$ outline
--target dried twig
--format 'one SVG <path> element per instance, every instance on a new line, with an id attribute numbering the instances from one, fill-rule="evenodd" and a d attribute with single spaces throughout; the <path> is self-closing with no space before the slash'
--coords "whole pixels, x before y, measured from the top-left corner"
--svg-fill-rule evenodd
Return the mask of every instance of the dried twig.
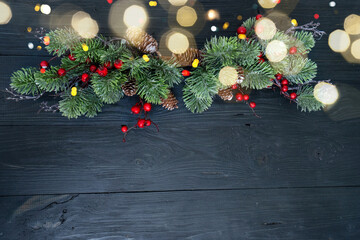
<path id="1" fill-rule="evenodd" d="M 286 32 L 286 34 L 293 33 L 294 33 L 295 30 L 302 30 L 312 32 L 314 38 L 319 38 L 316 40 L 321 40 L 319 39 L 323 38 L 321 37 L 327 33 L 325 31 L 321 31 L 317 29 L 320 25 L 320 23 L 314 23 L 312 20 L 311 22 L 300 26 L 293 26 L 289 28 Z"/>
<path id="2" fill-rule="evenodd" d="M 38 112 L 39 114 L 41 111 L 48 112 L 52 112 L 54 113 L 58 111 L 59 109 L 59 104 L 55 104 L 50 106 L 49 107 L 48 102 L 43 102 L 40 104 L 40 108 Z"/>
<path id="3" fill-rule="evenodd" d="M 16 102 L 24 100 L 36 100 L 40 98 L 44 93 L 38 94 L 40 95 L 30 96 L 24 95 L 15 93 L 13 90 L 9 90 L 7 87 L 5 90 L 6 94 L 7 93 L 11 95 L 12 96 L 5 98 L 8 100 L 15 100 Z"/>

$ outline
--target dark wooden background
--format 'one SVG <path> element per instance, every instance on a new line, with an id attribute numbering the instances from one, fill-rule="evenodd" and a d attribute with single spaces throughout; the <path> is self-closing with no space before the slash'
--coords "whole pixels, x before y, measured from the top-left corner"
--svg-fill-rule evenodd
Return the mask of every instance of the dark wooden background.
<path id="1" fill-rule="evenodd" d="M 318 42 L 310 57 L 318 63 L 318 79 L 332 79 L 342 95 L 337 105 L 330 110 L 309 114 L 298 111 L 295 106 L 271 91 L 254 92 L 251 96 L 257 103 L 257 112 L 262 119 L 255 118 L 245 104 L 225 103 L 216 98 L 213 108 L 203 114 L 191 114 L 180 101 L 178 110 L 169 113 L 157 106 L 150 117 L 160 125 L 160 134 L 151 129 L 135 131 L 128 135 L 128 143 L 122 143 L 121 124 L 132 124 L 134 119 L 128 111 L 137 98 L 124 99 L 118 104 L 105 106 L 102 113 L 93 119 L 68 120 L 57 113 L 37 113 L 40 101 L 33 101 L 17 103 L 5 100 L 6 96 L 2 91 L 0 100 L 0 239 L 187 239 L 191 240 L 234 239 L 360 239 L 360 148 L 359 65 L 348 64 L 341 56 L 328 49 L 328 35 Z M 109 35 L 108 16 L 110 6 L 105 0 L 91 1 L 45 1 L 53 7 L 53 13 L 47 16 L 34 12 L 35 0 L 7 1 L 14 13 L 10 24 L 0 26 L 0 89 L 8 88 L 11 73 L 21 67 L 38 65 L 41 60 L 50 59 L 45 51 L 27 49 L 27 42 L 37 42 L 33 35 L 26 32 L 26 28 L 49 27 L 52 18 L 66 12 L 56 8 L 65 2 L 71 2 L 89 13 L 100 24 L 100 32 Z M 328 0 L 300 0 L 296 6 L 290 1 L 282 0 L 282 9 L 301 24 L 311 21 L 315 12 L 320 14 L 321 29 L 329 33 L 336 29 L 342 29 L 345 17 L 353 13 L 359 14 L 360 0 L 338 0 L 336 8 L 330 8 Z M 240 14 L 246 19 L 257 14 L 254 0 L 200 0 L 203 10 L 218 9 L 222 18 L 213 22 L 206 22 L 203 29 L 197 29 L 196 40 L 199 46 L 216 33 L 210 31 L 211 24 L 220 27 L 219 35 L 232 35 L 241 22 L 235 19 Z M 148 31 L 159 39 L 168 28 L 168 13 L 162 6 L 151 8 L 147 5 L 150 18 Z M 225 31 L 220 28 L 225 21 L 230 22 L 230 28 Z M 175 92 L 181 98 L 181 86 Z"/>

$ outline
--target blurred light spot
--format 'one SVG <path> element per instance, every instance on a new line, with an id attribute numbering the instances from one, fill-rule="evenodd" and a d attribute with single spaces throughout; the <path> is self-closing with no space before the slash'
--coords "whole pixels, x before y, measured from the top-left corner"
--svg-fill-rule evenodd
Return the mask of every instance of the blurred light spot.
<path id="1" fill-rule="evenodd" d="M 351 49 L 351 53 L 354 58 L 359 59 L 360 59 L 360 39 L 357 40 L 352 43 Z"/>
<path id="2" fill-rule="evenodd" d="M 275 25 L 278 30 L 285 31 L 294 25 L 291 24 L 291 20 L 288 15 L 281 11 L 276 11 L 272 10 L 266 15 L 266 19 L 267 18 L 274 22 Z"/>
<path id="3" fill-rule="evenodd" d="M 32 28 L 31 27 L 27 27 L 27 32 L 31 32 L 32 30 Z"/>
<path id="4" fill-rule="evenodd" d="M 267 18 L 263 17 L 258 21 L 256 22 L 255 27 L 255 32 L 259 38 L 265 40 L 269 40 L 273 38 L 277 30 L 276 27 L 275 23 L 271 20 Z"/>
<path id="5" fill-rule="evenodd" d="M 28 43 L 28 48 L 31 49 L 35 48 L 34 47 L 34 44 L 31 42 Z"/>
<path id="6" fill-rule="evenodd" d="M 287 48 L 284 42 L 277 40 L 273 40 L 267 45 L 266 50 L 266 56 L 269 60 L 271 62 L 279 62 L 283 60 L 287 55 Z"/>
<path id="7" fill-rule="evenodd" d="M 241 15 L 238 15 L 237 18 L 237 20 L 241 21 L 243 18 Z"/>
<path id="8" fill-rule="evenodd" d="M 268 9 L 273 8 L 277 5 L 277 1 L 275 0 L 258 0 L 259 5 L 263 8 Z"/>
<path id="9" fill-rule="evenodd" d="M 148 20 L 148 17 L 146 12 L 144 8 L 140 6 L 136 5 L 132 5 L 125 10 L 123 19 L 126 26 L 129 27 L 134 26 L 143 28 L 146 24 Z"/>
<path id="10" fill-rule="evenodd" d="M 46 4 L 42 4 L 40 10 L 42 13 L 47 15 L 51 13 L 51 7 L 50 6 Z"/>
<path id="11" fill-rule="evenodd" d="M 216 32 L 217 31 L 217 27 L 216 26 L 212 26 L 211 29 L 211 31 Z"/>
<path id="12" fill-rule="evenodd" d="M 344 52 L 349 48 L 350 44 L 350 38 L 348 34 L 345 31 L 341 30 L 335 30 L 330 34 L 328 42 L 330 48 L 335 52 Z"/>
<path id="13" fill-rule="evenodd" d="M 196 11 L 192 8 L 187 6 L 183 6 L 185 7 L 181 7 L 177 12 L 176 19 L 179 24 L 184 27 L 190 27 L 194 25 L 197 20 L 197 15 Z"/>
<path id="14" fill-rule="evenodd" d="M 187 3 L 187 0 L 168 0 L 170 4 L 174 5 L 175 6 L 181 6 Z"/>
<path id="15" fill-rule="evenodd" d="M 154 7 L 158 6 L 157 5 L 157 1 L 150 1 L 149 4 L 149 6 Z"/>
<path id="16" fill-rule="evenodd" d="M 336 2 L 335 1 L 331 1 L 330 3 L 329 1 L 329 6 L 331 7 L 335 7 L 336 6 Z"/>
<path id="17" fill-rule="evenodd" d="M 216 19 L 220 19 L 220 15 L 218 11 L 213 9 L 210 9 L 207 13 L 207 19 L 211 21 Z"/>
<path id="18" fill-rule="evenodd" d="M 167 42 L 167 46 L 170 51 L 176 54 L 180 54 L 185 52 L 189 47 L 189 41 L 186 35 L 183 34 L 178 32 L 174 32 L 170 34 L 169 35 L 166 42 Z"/>
<path id="19" fill-rule="evenodd" d="M 6 24 L 10 21 L 12 17 L 12 13 L 11 9 L 6 3 L 2 2 L 0 2 L 0 25 Z"/>
<path id="20" fill-rule="evenodd" d="M 238 73 L 236 69 L 234 67 L 226 66 L 221 69 L 219 73 L 219 80 L 222 84 L 222 85 L 226 86 L 230 86 L 234 85 L 237 81 L 238 77 Z"/>
<path id="21" fill-rule="evenodd" d="M 314 14 L 314 18 L 317 19 L 319 19 L 320 15 L 319 17 L 319 14 Z"/>
<path id="22" fill-rule="evenodd" d="M 320 102 L 326 105 L 330 105 L 335 103 L 338 99 L 339 97 L 339 93 L 336 87 L 336 86 L 326 82 L 321 82 L 317 84 L 316 85 L 314 89 L 314 97 Z"/>
<path id="23" fill-rule="evenodd" d="M 224 30 L 228 29 L 229 25 L 229 22 L 225 22 L 223 25 L 223 28 Z"/>
<path id="24" fill-rule="evenodd" d="M 41 45 L 37 46 L 37 50 L 39 51 L 43 48 L 40 46 Z"/>
<path id="25" fill-rule="evenodd" d="M 36 7 L 35 5 L 34 9 L 36 12 L 40 11 L 41 4 L 40 6 L 40 4 L 36 4 Z"/>
<path id="26" fill-rule="evenodd" d="M 352 14 L 347 17 L 346 18 L 344 22 L 344 27 L 345 31 L 349 34 L 354 35 L 360 34 L 360 16 L 355 14 Z"/>
<path id="27" fill-rule="evenodd" d="M 92 38 L 96 36 L 99 30 L 99 28 L 97 22 L 90 17 L 90 15 L 82 11 L 80 11 L 75 13 L 72 17 L 71 24 L 74 29 L 81 37 L 86 38 Z"/>
<path id="28" fill-rule="evenodd" d="M 45 36 L 43 39 L 43 42 L 46 46 L 50 44 L 50 37 L 49 36 Z"/>
<path id="29" fill-rule="evenodd" d="M 298 23 L 296 19 L 292 19 L 291 22 L 291 24 L 295 27 L 299 26 L 298 25 Z"/>

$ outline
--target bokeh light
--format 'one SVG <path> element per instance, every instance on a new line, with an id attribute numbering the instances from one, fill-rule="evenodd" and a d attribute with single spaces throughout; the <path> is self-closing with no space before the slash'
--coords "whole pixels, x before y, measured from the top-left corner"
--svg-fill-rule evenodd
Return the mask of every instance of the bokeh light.
<path id="1" fill-rule="evenodd" d="M 188 37 L 184 34 L 179 32 L 171 32 L 167 37 L 166 43 L 167 47 L 171 52 L 175 54 L 179 54 L 183 53 L 189 48 L 190 44 Z"/>
<path id="2" fill-rule="evenodd" d="M 45 14 L 46 15 L 50 14 L 51 12 L 51 7 L 50 6 L 46 4 L 42 4 L 40 8 L 41 13 Z"/>
<path id="3" fill-rule="evenodd" d="M 0 25 L 6 24 L 10 21 L 12 17 L 12 13 L 11 9 L 6 3 L 2 2 L 0 2 Z"/>
<path id="4" fill-rule="evenodd" d="M 331 1 L 330 3 L 329 1 L 329 6 L 331 7 L 335 7 L 336 6 L 336 2 L 335 1 Z"/>
<path id="5" fill-rule="evenodd" d="M 139 27 L 143 28 L 146 24 L 148 20 L 148 16 L 146 10 L 142 6 L 136 5 L 132 5 L 125 10 L 123 19 L 126 26 L 129 27 L 136 26 L 134 27 Z"/>
<path id="6" fill-rule="evenodd" d="M 352 43 L 351 49 L 351 53 L 353 57 L 360 60 L 360 39 L 357 40 Z"/>
<path id="7" fill-rule="evenodd" d="M 40 6 L 40 4 L 36 4 L 34 8 L 34 9 L 36 12 L 40 11 L 41 4 Z"/>
<path id="8" fill-rule="evenodd" d="M 181 6 L 186 4 L 188 0 L 168 0 L 171 5 L 176 6 Z"/>
<path id="9" fill-rule="evenodd" d="M 221 69 L 219 73 L 219 81 L 225 86 L 230 86 L 234 85 L 237 81 L 238 77 L 238 73 L 236 69 L 234 67 L 226 66 Z"/>
<path id="10" fill-rule="evenodd" d="M 273 40 L 267 45 L 266 50 L 266 56 L 269 60 L 271 62 L 279 62 L 283 60 L 287 55 L 287 48 L 284 42 L 277 40 Z"/>
<path id="11" fill-rule="evenodd" d="M 288 15 L 282 12 L 282 11 L 273 10 L 268 13 L 269 14 L 264 15 L 264 16 L 272 21 L 275 25 L 278 30 L 285 31 L 291 27 L 293 26 L 291 20 Z"/>
<path id="12" fill-rule="evenodd" d="M 269 9 L 274 8 L 277 4 L 278 3 L 277 0 L 258 0 L 259 5 L 263 8 L 265 9 Z"/>
<path id="13" fill-rule="evenodd" d="M 91 18 L 91 17 L 88 13 L 81 11 L 79 11 L 72 16 L 71 24 L 74 29 L 81 37 L 86 38 L 92 38 L 96 36 L 99 30 L 99 28 L 97 22 Z"/>
<path id="14" fill-rule="evenodd" d="M 255 27 L 255 32 L 260 39 L 265 40 L 269 40 L 273 38 L 277 30 L 276 27 L 275 23 L 271 20 L 265 17 L 262 18 L 256 22 Z"/>
<path id="15" fill-rule="evenodd" d="M 352 14 L 347 17 L 346 18 L 344 22 L 344 28 L 347 33 L 351 35 L 355 35 L 360 34 L 360 16 L 355 14 Z"/>
<path id="16" fill-rule="evenodd" d="M 228 28 L 230 24 L 229 22 L 225 22 L 223 25 L 223 29 L 225 30 L 228 29 Z"/>
<path id="17" fill-rule="evenodd" d="M 207 13 L 207 19 L 211 21 L 216 19 L 220 19 L 220 15 L 218 11 L 213 9 L 210 9 Z"/>
<path id="18" fill-rule="evenodd" d="M 176 15 L 176 19 L 179 24 L 184 27 L 189 27 L 193 26 L 196 22 L 198 18 L 195 9 L 192 8 L 187 6 L 183 6 L 185 7 L 182 7 L 178 10 Z"/>
<path id="19" fill-rule="evenodd" d="M 217 27 L 216 26 L 212 26 L 211 29 L 211 31 L 216 32 L 217 31 Z"/>
<path id="20" fill-rule="evenodd" d="M 336 30 L 332 32 L 329 37 L 328 43 L 331 49 L 335 52 L 344 52 L 349 48 L 350 44 L 350 38 L 348 34 L 344 31 L 342 30 Z"/>
<path id="21" fill-rule="evenodd" d="M 320 102 L 326 105 L 330 105 L 335 103 L 338 99 L 339 97 L 339 93 L 336 87 L 336 86 L 326 82 L 321 82 L 317 84 L 316 85 L 314 89 L 314 97 Z"/>
<path id="22" fill-rule="evenodd" d="M 31 49 L 35 48 L 34 47 L 34 44 L 31 42 L 28 43 L 28 48 Z"/>

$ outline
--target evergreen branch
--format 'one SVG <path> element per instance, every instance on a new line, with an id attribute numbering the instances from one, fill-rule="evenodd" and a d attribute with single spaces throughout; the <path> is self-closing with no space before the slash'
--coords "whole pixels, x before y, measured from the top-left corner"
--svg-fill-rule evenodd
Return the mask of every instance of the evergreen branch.
<path id="1" fill-rule="evenodd" d="M 163 61 L 162 59 L 155 59 L 149 63 L 151 64 L 150 68 L 155 69 L 155 74 L 159 76 L 157 77 L 163 78 L 166 83 L 171 87 L 173 87 L 181 82 L 182 78 L 182 76 L 177 64 L 174 59 L 171 59 L 167 61 Z"/>
<path id="2" fill-rule="evenodd" d="M 321 110 L 321 109 L 323 106 L 323 104 L 316 100 L 313 93 L 314 89 L 312 86 L 304 86 L 298 90 L 297 95 L 298 95 L 297 100 L 298 107 L 300 107 L 302 112 L 303 111 L 306 112 L 317 111 Z"/>
<path id="3" fill-rule="evenodd" d="M 119 42 L 109 42 L 111 41 L 105 43 L 109 46 L 105 49 L 101 49 L 99 53 L 100 57 L 100 63 L 110 62 L 113 63 L 117 60 L 121 60 L 124 61 L 128 60 L 132 57 L 132 53 L 131 52 L 127 47 L 125 43 Z"/>
<path id="4" fill-rule="evenodd" d="M 17 71 L 13 73 L 11 77 L 11 81 L 10 85 L 12 89 L 21 94 L 29 95 L 30 94 L 34 96 L 40 93 L 40 90 L 36 84 L 35 77 L 35 72 L 37 72 L 37 68 L 21 68 L 23 69 Z"/>
<path id="5" fill-rule="evenodd" d="M 50 39 L 50 43 L 46 48 L 49 53 L 55 55 L 60 56 L 65 54 L 65 53 L 81 43 L 81 36 L 76 33 L 76 31 L 71 28 L 64 28 L 60 29 L 57 29 L 53 31 L 50 31 L 47 35 Z"/>
<path id="6" fill-rule="evenodd" d="M 138 88 L 137 93 L 140 97 L 146 100 L 147 102 L 155 104 L 159 104 L 161 103 L 163 98 L 164 99 L 168 97 L 169 91 L 169 85 L 164 81 L 166 80 L 157 74 L 148 74 L 146 75 L 142 75 L 140 78 L 136 79 Z"/>
<path id="7" fill-rule="evenodd" d="M 242 87 L 244 87 L 252 89 L 261 89 L 266 88 L 270 85 L 272 85 L 272 83 L 270 79 L 274 76 L 275 73 L 270 64 L 266 62 L 262 62 L 264 63 L 256 64 L 244 70 L 245 76 L 244 80 L 241 84 Z"/>
<path id="8" fill-rule="evenodd" d="M 34 76 L 35 76 L 35 82 L 38 87 L 42 90 L 48 92 L 56 91 L 55 92 L 63 91 L 66 89 L 68 81 L 67 76 L 61 76 L 63 77 L 58 76 L 57 72 L 59 68 L 60 67 L 51 67 L 47 69 L 45 73 L 36 72 Z"/>
<path id="9" fill-rule="evenodd" d="M 93 89 L 95 93 L 104 103 L 111 104 L 118 102 L 124 95 L 121 86 L 127 79 L 124 75 L 119 72 L 113 72 L 106 75 L 108 76 L 102 77 L 97 74 L 94 74 L 91 80 Z"/>
<path id="10" fill-rule="evenodd" d="M 302 46 L 309 51 L 315 46 L 315 40 L 313 36 L 310 32 L 302 31 L 298 32 L 295 32 L 294 35 L 295 39 L 296 38 L 299 43 L 297 46 L 298 47 Z"/>

